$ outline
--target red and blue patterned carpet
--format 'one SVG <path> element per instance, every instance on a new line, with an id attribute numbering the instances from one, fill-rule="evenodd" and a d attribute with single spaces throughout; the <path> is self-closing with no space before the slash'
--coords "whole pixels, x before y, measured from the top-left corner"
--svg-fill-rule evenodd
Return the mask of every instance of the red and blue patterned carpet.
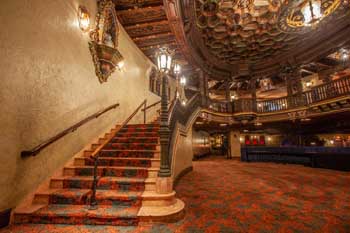
<path id="1" fill-rule="evenodd" d="M 45 225 L 19 225 L 0 230 L 0 232 L 27 233 L 35 232 L 46 233 L 54 233 L 63 232 L 67 233 L 110 232 L 148 232 L 157 233 L 186 232 L 190 233 L 211 232 L 227 233 L 232 232 L 338 232 L 350 232 L 350 173 L 321 169 L 316 169 L 295 165 L 287 165 L 267 163 L 243 163 L 238 161 L 213 158 L 206 159 L 194 162 L 194 171 L 188 174 L 182 178 L 176 188 L 178 195 L 186 204 L 186 214 L 184 219 L 176 223 L 164 224 L 142 224 L 136 227 L 93 226 Z"/>

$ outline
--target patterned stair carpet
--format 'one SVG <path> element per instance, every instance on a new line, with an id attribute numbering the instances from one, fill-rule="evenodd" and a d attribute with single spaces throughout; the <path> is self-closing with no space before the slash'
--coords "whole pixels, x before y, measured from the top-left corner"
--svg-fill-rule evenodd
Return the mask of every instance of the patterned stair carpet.
<path id="1" fill-rule="evenodd" d="M 220 158 L 211 157 L 207 159 L 194 162 L 194 171 L 184 176 L 179 182 L 176 188 L 177 196 L 186 203 L 186 214 L 184 219 L 176 223 L 162 224 L 146 224 L 142 223 L 138 226 L 121 227 L 105 226 L 37 225 L 24 224 L 10 227 L 0 232 L 38 232 L 43 233 L 68 232 L 72 233 L 79 232 L 148 232 L 157 233 L 184 232 L 188 233 L 215 232 L 225 233 L 238 232 L 322 232 L 350 232 L 350 173 L 323 169 L 315 169 L 298 165 L 288 165 L 268 163 L 244 163 L 233 160 L 227 160 Z"/>
<path id="2" fill-rule="evenodd" d="M 38 204 L 36 200 L 45 200 L 49 204 L 33 212 L 17 211 L 14 216 L 15 223 L 21 224 L 25 223 L 46 224 L 70 224 L 99 225 L 110 225 L 125 226 L 138 225 L 138 219 L 137 215 L 141 207 L 142 203 L 141 195 L 145 188 L 145 179 L 149 177 L 149 170 L 152 165 L 152 160 L 155 161 L 154 154 L 158 150 L 159 136 L 158 138 L 159 124 L 148 124 L 146 125 L 128 125 L 121 129 L 113 139 L 102 150 L 99 160 L 99 164 L 97 172 L 98 178 L 96 196 L 99 207 L 97 210 L 89 210 L 87 205 L 90 203 L 92 193 L 91 188 L 93 183 L 94 161 L 87 155 L 84 157 L 76 158 L 74 165 L 63 167 L 63 177 L 52 177 L 50 190 L 43 193 L 37 192 L 33 204 Z M 99 145 L 95 144 L 91 148 L 93 149 Z M 153 170 L 157 170 L 156 166 Z"/>

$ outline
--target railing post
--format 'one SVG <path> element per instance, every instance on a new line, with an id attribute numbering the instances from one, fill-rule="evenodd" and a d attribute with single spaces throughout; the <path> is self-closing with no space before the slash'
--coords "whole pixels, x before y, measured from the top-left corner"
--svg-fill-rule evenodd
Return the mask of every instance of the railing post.
<path id="1" fill-rule="evenodd" d="M 168 78 L 167 76 L 164 72 L 162 75 L 162 86 L 161 105 L 161 109 L 160 120 L 161 118 L 159 134 L 160 135 L 161 153 L 161 160 L 160 169 L 158 175 L 160 177 L 170 177 L 171 175 L 169 163 L 169 138 L 170 132 L 168 122 L 168 98 L 167 94 L 168 84 Z"/>
<path id="2" fill-rule="evenodd" d="M 96 198 L 97 180 L 98 166 L 99 152 L 95 157 L 91 158 L 94 160 L 93 177 L 92 192 L 92 194 L 90 199 L 90 203 L 89 210 L 96 210 L 98 208 L 98 204 Z"/>
<path id="3" fill-rule="evenodd" d="M 144 105 L 144 124 L 146 124 L 146 113 L 147 109 L 146 111 L 147 105 L 147 100 L 145 100 Z"/>

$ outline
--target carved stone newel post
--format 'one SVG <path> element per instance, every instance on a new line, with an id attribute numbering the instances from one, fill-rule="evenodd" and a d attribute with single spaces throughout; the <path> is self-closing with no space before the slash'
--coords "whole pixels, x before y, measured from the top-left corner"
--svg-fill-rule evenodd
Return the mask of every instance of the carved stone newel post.
<path id="1" fill-rule="evenodd" d="M 170 134 L 169 125 L 168 102 L 168 73 L 172 67 L 172 60 L 171 53 L 166 49 L 162 49 L 158 51 L 156 56 L 157 58 L 158 68 L 162 78 L 161 108 L 161 114 L 160 119 L 161 119 L 159 132 L 160 138 L 161 153 L 160 156 L 161 160 L 160 164 L 160 168 L 157 179 L 156 188 L 157 193 L 169 193 L 173 191 L 171 173 L 169 159 L 169 138 Z"/>
<path id="2" fill-rule="evenodd" d="M 161 152 L 161 162 L 159 174 L 160 177 L 170 177 L 171 175 L 170 169 L 169 166 L 169 135 L 170 133 L 168 121 L 169 116 L 168 111 L 168 79 L 167 75 L 163 73 L 162 82 L 161 108 L 160 124 L 160 128 L 159 132 L 160 136 Z"/>

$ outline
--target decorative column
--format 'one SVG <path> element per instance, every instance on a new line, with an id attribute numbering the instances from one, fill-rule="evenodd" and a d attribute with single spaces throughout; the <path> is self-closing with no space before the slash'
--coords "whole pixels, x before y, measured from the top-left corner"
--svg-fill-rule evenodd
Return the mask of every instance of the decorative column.
<path id="1" fill-rule="evenodd" d="M 288 108 L 293 106 L 293 100 L 292 102 L 293 94 L 293 84 L 292 75 L 291 77 L 290 73 L 286 73 L 285 76 L 286 74 L 286 80 L 287 94 L 287 98 Z"/>
<path id="2" fill-rule="evenodd" d="M 226 79 L 225 82 L 225 97 L 227 104 L 226 103 L 227 107 L 227 110 L 228 112 L 232 112 L 232 105 L 230 93 L 230 84 L 228 79 Z"/>
<path id="3" fill-rule="evenodd" d="M 169 138 L 170 132 L 168 122 L 168 117 L 169 119 L 168 112 L 168 79 L 167 74 L 163 73 L 162 76 L 162 86 L 161 105 L 160 128 L 159 132 L 160 136 L 161 152 L 161 161 L 159 173 L 159 177 L 170 177 L 171 175 L 169 163 Z"/>
<path id="4" fill-rule="evenodd" d="M 305 100 L 303 94 L 302 78 L 301 73 L 299 67 L 294 70 L 294 78 L 296 86 L 297 96 L 297 105 L 299 106 L 303 106 L 305 104 Z"/>
<path id="5" fill-rule="evenodd" d="M 252 111 L 255 112 L 257 111 L 257 103 L 256 88 L 256 78 L 254 77 L 252 77 L 250 81 L 251 92 L 252 104 Z"/>
<path id="6" fill-rule="evenodd" d="M 198 69 L 199 77 L 199 88 L 201 96 L 201 103 L 203 107 L 207 107 L 208 105 L 208 95 L 209 97 L 208 88 L 208 78 L 207 74 L 205 74 L 202 70 Z"/>

